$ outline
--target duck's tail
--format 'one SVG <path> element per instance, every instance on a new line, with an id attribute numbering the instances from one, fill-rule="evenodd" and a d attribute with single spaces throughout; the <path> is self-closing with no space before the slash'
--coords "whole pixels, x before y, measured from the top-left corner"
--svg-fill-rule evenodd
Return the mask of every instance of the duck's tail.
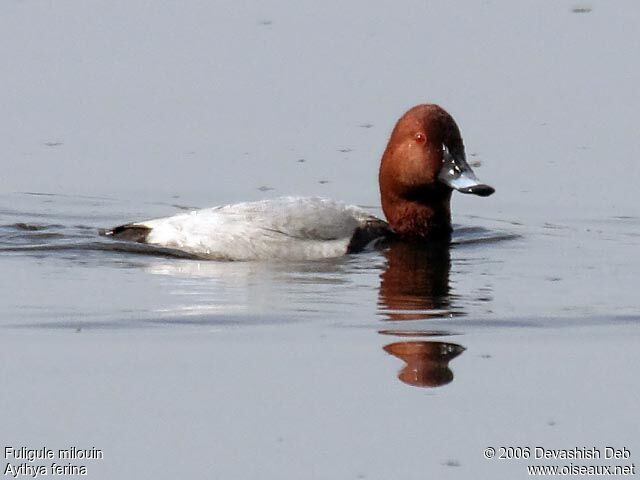
<path id="1" fill-rule="evenodd" d="M 130 223 L 130 224 L 121 225 L 113 228 L 114 229 L 100 229 L 99 234 L 103 236 L 111 237 L 118 240 L 129 241 L 140 243 L 146 243 L 149 234 L 152 228 L 142 225 L 134 224 Z"/>

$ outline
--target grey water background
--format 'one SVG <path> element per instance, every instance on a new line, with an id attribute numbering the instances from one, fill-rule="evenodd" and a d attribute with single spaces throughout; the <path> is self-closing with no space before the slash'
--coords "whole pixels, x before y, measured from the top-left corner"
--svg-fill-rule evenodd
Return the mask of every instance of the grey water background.
<path id="1" fill-rule="evenodd" d="M 632 464 L 639 456 L 638 377 L 640 205 L 637 200 L 640 10 L 637 2 L 315 2 L 21 1 L 0 3 L 0 105 L 0 269 L 0 439 L 4 446 L 101 448 L 106 459 L 86 462 L 90 478 L 427 478 L 525 478 L 527 466 L 567 462 L 484 459 L 487 446 L 627 447 L 632 459 L 597 464 Z M 99 238 L 97 228 L 214 205 L 290 194 L 327 196 L 362 205 L 378 215 L 377 165 L 394 122 L 408 107 L 421 102 L 438 102 L 456 117 L 477 175 L 498 190 L 490 199 L 454 195 L 455 242 L 449 252 L 375 251 L 335 260 L 295 263 L 205 262 L 140 251 Z"/>

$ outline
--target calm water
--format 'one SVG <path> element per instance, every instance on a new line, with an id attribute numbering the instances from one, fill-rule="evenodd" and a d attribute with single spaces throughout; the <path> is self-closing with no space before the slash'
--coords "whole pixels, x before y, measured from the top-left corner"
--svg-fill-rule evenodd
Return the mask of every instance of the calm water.
<path id="1" fill-rule="evenodd" d="M 0 266 L 0 439 L 4 446 L 102 448 L 105 459 L 71 462 L 88 466 L 88 478 L 380 478 L 526 478 L 526 465 L 569 464 L 565 461 L 484 459 L 485 447 L 628 448 L 631 458 L 595 463 L 631 466 L 640 456 L 637 375 L 640 305 L 637 288 L 640 271 L 640 205 L 635 198 L 640 174 L 637 152 L 640 67 L 633 53 L 639 49 L 640 6 L 633 2 L 468 2 L 467 7 L 410 2 L 401 9 L 389 2 L 342 4 L 159 2 L 153 9 L 144 2 L 19 2 L 0 5 L 0 53 L 13 67 L 1 77 Z M 98 228 L 219 204 L 288 194 L 321 195 L 357 203 L 380 215 L 376 181 L 378 161 L 393 123 L 408 106 L 425 101 L 438 101 L 457 118 L 476 174 L 498 191 L 487 200 L 454 194 L 454 242 L 450 249 L 418 249 L 404 245 L 331 260 L 293 263 L 206 262 L 100 238 Z"/>

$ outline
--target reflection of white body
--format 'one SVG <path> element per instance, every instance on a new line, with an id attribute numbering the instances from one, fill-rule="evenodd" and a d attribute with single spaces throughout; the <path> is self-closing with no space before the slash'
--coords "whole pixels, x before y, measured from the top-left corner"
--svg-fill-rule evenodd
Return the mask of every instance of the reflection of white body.
<path id="1" fill-rule="evenodd" d="M 283 197 L 276 199 L 242 203 L 193 211 L 188 213 L 133 224 L 151 229 L 146 239 L 146 243 L 177 249 L 209 259 L 249 260 L 256 259 L 313 259 L 337 257 L 345 254 L 355 231 L 373 218 L 371 214 L 358 207 L 327 199 L 315 198 Z"/>

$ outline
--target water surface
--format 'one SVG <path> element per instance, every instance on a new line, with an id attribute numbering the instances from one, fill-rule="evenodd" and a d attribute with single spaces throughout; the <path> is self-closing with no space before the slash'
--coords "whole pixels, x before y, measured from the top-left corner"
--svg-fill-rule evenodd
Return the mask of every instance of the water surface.
<path id="1" fill-rule="evenodd" d="M 554 463 L 488 460 L 482 455 L 487 446 L 627 447 L 632 459 L 599 463 L 630 464 L 640 456 L 637 374 L 640 304 L 638 297 L 640 207 L 634 196 L 638 179 L 636 111 L 640 70 L 632 53 L 639 49 L 640 8 L 633 2 L 470 2 L 441 5 L 426 3 L 313 3 L 157 2 L 13 2 L 0 5 L 0 53 L 12 67 L 0 77 L 2 170 L 0 174 L 0 376 L 5 389 L 0 398 L 1 439 L 6 446 L 101 448 L 106 459 L 89 464 L 89 478 L 453 478 L 525 478 L 526 466 Z M 326 196 L 358 204 L 381 216 L 376 182 L 378 161 L 394 121 L 413 103 L 438 102 L 450 111 L 461 127 L 469 159 L 480 178 L 498 190 L 490 199 L 453 195 L 455 238 L 450 248 L 422 249 L 399 244 L 385 250 L 314 262 L 207 262 L 99 237 L 98 229 L 219 204 L 292 194 Z"/>

